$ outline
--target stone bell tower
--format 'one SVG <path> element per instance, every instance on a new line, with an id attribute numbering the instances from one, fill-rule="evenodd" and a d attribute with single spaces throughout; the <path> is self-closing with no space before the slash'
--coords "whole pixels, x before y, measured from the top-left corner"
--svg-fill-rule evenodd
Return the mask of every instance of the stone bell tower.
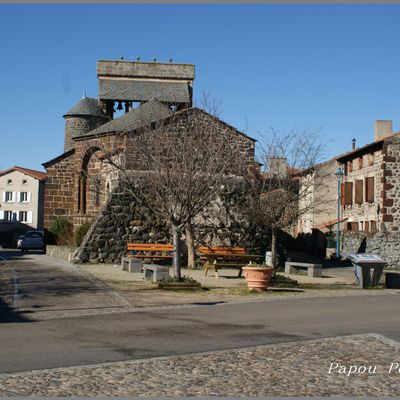
<path id="1" fill-rule="evenodd" d="M 70 110 L 63 116 L 66 122 L 65 127 L 64 152 L 71 150 L 74 146 L 73 138 L 84 134 L 102 125 L 110 120 L 110 119 L 101 109 L 98 104 L 98 99 L 89 98 L 84 94 L 81 100 Z"/>
<path id="2" fill-rule="evenodd" d="M 100 60 L 97 64 L 97 73 L 99 84 L 99 104 L 105 114 L 112 119 L 115 109 L 128 111 L 136 103 L 143 104 L 151 99 L 155 99 L 169 106 L 174 110 L 181 110 L 192 106 L 193 81 L 195 77 L 195 66 L 192 64 L 173 64 L 171 59 L 169 63 L 148 62 L 120 60 L 116 61 L 108 61 Z"/>

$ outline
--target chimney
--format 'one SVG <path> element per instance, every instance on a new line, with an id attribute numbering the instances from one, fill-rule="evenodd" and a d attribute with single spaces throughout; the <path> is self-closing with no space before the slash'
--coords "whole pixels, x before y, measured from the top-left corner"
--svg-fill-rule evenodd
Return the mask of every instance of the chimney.
<path id="1" fill-rule="evenodd" d="M 374 141 L 379 141 L 384 139 L 392 135 L 393 135 L 393 133 L 392 120 L 376 120 L 375 123 L 374 137 Z"/>
<path id="2" fill-rule="evenodd" d="M 287 162 L 286 158 L 282 157 L 278 157 L 272 156 L 267 159 L 267 165 L 269 174 L 276 177 L 283 178 L 287 176 L 288 175 L 287 166 Z"/>
<path id="3" fill-rule="evenodd" d="M 354 137 L 352 140 L 352 150 L 355 150 L 356 148 L 356 140 Z"/>

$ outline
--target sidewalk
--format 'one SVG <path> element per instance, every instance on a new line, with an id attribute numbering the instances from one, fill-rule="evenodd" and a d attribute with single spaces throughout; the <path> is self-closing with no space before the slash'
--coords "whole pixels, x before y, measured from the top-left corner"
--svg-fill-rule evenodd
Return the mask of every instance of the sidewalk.
<path id="1" fill-rule="evenodd" d="M 153 396 L 297 396 L 397 396 L 400 392 L 400 383 L 398 369 L 389 370 L 399 351 L 398 344 L 378 335 L 357 335 L 313 340 L 203 353 L 73 367 L 0 375 L 0 396 Z M 346 373 L 338 373 L 338 368 L 328 373 L 332 365 L 346 366 Z M 351 365 L 361 368 L 359 372 L 348 375 Z"/>
<path id="2" fill-rule="evenodd" d="M 191 270 L 183 269 L 181 273 L 196 280 L 209 290 L 195 291 L 182 291 L 160 290 L 149 281 L 145 280 L 142 273 L 130 273 L 126 271 L 122 271 L 120 265 L 100 264 L 83 264 L 76 266 L 81 270 L 92 275 L 106 284 L 125 298 L 132 306 L 140 307 L 193 304 L 198 303 L 229 302 L 234 303 L 241 302 L 274 300 L 292 298 L 317 297 L 328 297 L 368 295 L 381 295 L 400 292 L 396 289 L 381 289 L 363 290 L 358 288 L 354 283 L 354 273 L 352 268 L 331 268 L 324 271 L 322 278 L 312 278 L 305 275 L 284 275 L 296 280 L 301 284 L 299 288 L 268 288 L 267 292 L 256 293 L 248 291 L 245 279 L 237 277 L 237 270 L 224 269 L 217 280 L 212 273 L 206 277 L 203 270 Z"/>

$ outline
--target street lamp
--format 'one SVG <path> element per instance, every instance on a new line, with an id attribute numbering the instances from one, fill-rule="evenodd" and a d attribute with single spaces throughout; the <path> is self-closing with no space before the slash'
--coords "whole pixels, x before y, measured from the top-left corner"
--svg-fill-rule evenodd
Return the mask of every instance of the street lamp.
<path id="1" fill-rule="evenodd" d="M 341 183 L 344 175 L 343 170 L 341 167 L 337 167 L 337 168 L 334 174 L 336 178 L 338 184 L 337 187 L 337 227 L 336 248 L 336 256 L 338 260 L 340 257 L 340 219 L 341 187 Z"/>

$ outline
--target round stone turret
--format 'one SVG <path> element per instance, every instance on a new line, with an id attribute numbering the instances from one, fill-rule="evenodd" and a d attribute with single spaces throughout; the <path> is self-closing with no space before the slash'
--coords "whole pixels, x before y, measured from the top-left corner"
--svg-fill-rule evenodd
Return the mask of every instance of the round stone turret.
<path id="1" fill-rule="evenodd" d="M 87 98 L 84 94 L 84 97 L 69 111 L 64 116 L 66 123 L 65 128 L 64 153 L 74 148 L 74 143 L 73 138 L 83 135 L 110 121 L 110 119 L 101 109 L 98 104 L 98 100 L 93 98 Z"/>

